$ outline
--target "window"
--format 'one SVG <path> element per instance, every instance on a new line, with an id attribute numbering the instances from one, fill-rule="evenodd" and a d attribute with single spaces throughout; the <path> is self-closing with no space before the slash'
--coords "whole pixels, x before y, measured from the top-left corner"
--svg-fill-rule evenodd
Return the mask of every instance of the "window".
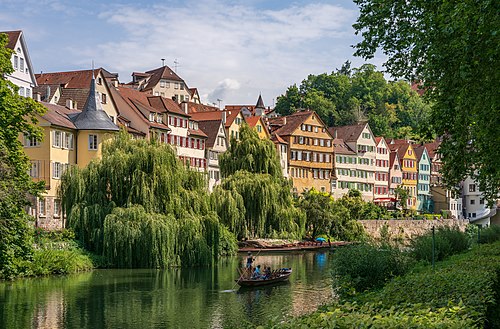
<path id="1" fill-rule="evenodd" d="M 160 86 L 161 88 L 165 88 L 166 86 L 166 82 L 164 80 L 160 80 Z"/>
<path id="2" fill-rule="evenodd" d="M 62 146 L 62 132 L 60 131 L 53 131 L 53 144 L 52 146 L 57 148 L 61 148 Z"/>
<path id="3" fill-rule="evenodd" d="M 474 184 L 469 184 L 469 192 L 476 192 L 476 185 Z"/>
<path id="4" fill-rule="evenodd" d="M 23 72 L 24 72 L 24 59 L 22 58 L 20 58 L 20 71 Z"/>
<path id="5" fill-rule="evenodd" d="M 31 89 L 29 88 L 27 88 L 25 89 L 26 93 L 26 97 L 32 98 L 31 97 Z"/>
<path id="6" fill-rule="evenodd" d="M 54 162 L 53 165 L 53 173 L 52 177 L 55 179 L 60 179 L 62 174 L 63 164 L 58 162 Z"/>
<path id="7" fill-rule="evenodd" d="M 481 198 L 479 203 L 482 205 L 484 204 L 484 200 L 485 199 Z"/>
<path id="8" fill-rule="evenodd" d="M 471 205 L 475 205 L 475 199 L 471 199 L 470 202 Z"/>
<path id="9" fill-rule="evenodd" d="M 18 92 L 20 96 L 25 96 L 24 87 L 19 87 L 19 91 Z"/>
<path id="10" fill-rule="evenodd" d="M 40 162 L 38 161 L 31 161 L 31 167 L 29 173 L 30 177 L 34 178 L 38 178 L 39 176 Z"/>
<path id="11" fill-rule="evenodd" d="M 40 142 L 33 136 L 28 135 L 24 135 L 24 146 L 27 147 L 36 147 L 40 146 Z"/>
<path id="12" fill-rule="evenodd" d="M 16 69 L 18 69 L 18 65 L 19 57 L 18 56 L 14 56 L 14 69 L 18 70 Z"/>
<path id="13" fill-rule="evenodd" d="M 149 116 L 149 120 L 150 122 L 154 122 L 155 114 L 152 112 L 150 112 Z"/>
<path id="14" fill-rule="evenodd" d="M 73 133 L 67 132 L 65 134 L 65 140 L 64 147 L 68 149 L 73 149 L 74 147 L 74 137 Z"/>
<path id="15" fill-rule="evenodd" d="M 262 126 L 261 125 L 257 125 L 257 130 L 259 133 L 262 132 Z"/>
<path id="16" fill-rule="evenodd" d="M 39 216 L 45 216 L 46 213 L 45 208 L 45 199 L 41 198 L 38 201 L 38 210 Z"/>
<path id="17" fill-rule="evenodd" d="M 154 94 L 155 96 L 159 96 L 161 94 L 157 91 L 155 91 Z"/>
<path id="18" fill-rule="evenodd" d="M 174 89 L 179 89 L 179 83 L 175 82 L 174 85 Z"/>
<path id="19" fill-rule="evenodd" d="M 91 134 L 88 137 L 88 149 L 91 150 L 97 150 L 98 148 L 98 140 L 97 135 Z"/>
<path id="20" fill-rule="evenodd" d="M 102 104 L 106 104 L 106 94 L 101 94 L 101 102 Z"/>
<path id="21" fill-rule="evenodd" d="M 54 217 L 60 217 L 61 209 L 61 201 L 59 200 L 54 200 L 54 209 L 53 213 Z"/>

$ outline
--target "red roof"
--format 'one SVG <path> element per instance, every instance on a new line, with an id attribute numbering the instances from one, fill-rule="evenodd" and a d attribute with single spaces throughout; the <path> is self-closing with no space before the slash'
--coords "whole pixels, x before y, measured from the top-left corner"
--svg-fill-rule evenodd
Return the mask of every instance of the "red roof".
<path id="1" fill-rule="evenodd" d="M 172 70 L 167 66 L 165 66 L 145 72 L 145 74 L 151 75 L 150 76 L 150 77 L 146 84 L 144 86 L 143 90 L 146 91 L 151 89 L 157 85 L 161 79 L 178 81 L 180 82 L 184 82 L 182 78 L 181 78 Z M 138 75 L 143 73 L 134 72 L 135 75 Z"/>
<path id="2" fill-rule="evenodd" d="M 282 125 L 273 132 L 282 136 L 288 136 L 293 134 L 298 127 L 310 116 L 315 112 L 308 111 L 300 111 L 288 116 L 284 117 L 274 118 L 270 118 L 269 121 L 271 125 Z"/>
<path id="3" fill-rule="evenodd" d="M 75 124 L 71 121 L 70 116 L 79 114 L 82 111 L 75 110 L 71 110 L 65 107 L 58 105 L 44 102 L 40 102 L 40 104 L 47 108 L 46 113 L 41 117 L 54 125 L 71 129 L 76 129 Z"/>
<path id="4" fill-rule="evenodd" d="M 251 127 L 255 127 L 256 125 L 259 121 L 261 117 L 262 116 L 251 116 L 249 117 L 245 117 L 245 120 L 247 124 Z"/>
<path id="5" fill-rule="evenodd" d="M 353 150 L 345 143 L 343 139 L 335 138 L 333 141 L 333 150 L 335 154 L 355 155 L 358 154 Z"/>
<path id="6" fill-rule="evenodd" d="M 436 141 L 429 143 L 425 143 L 424 146 L 426 147 L 429 154 L 429 158 L 430 156 L 432 160 L 434 158 L 436 153 L 438 150 L 441 143 L 440 142 L 436 140 Z"/>
<path id="7" fill-rule="evenodd" d="M 0 33 L 4 33 L 7 34 L 8 40 L 8 42 L 6 46 L 8 48 L 14 50 L 14 48 L 22 32 L 21 30 L 16 30 L 18 31 L 8 31 L 0 32 Z"/>
<path id="8" fill-rule="evenodd" d="M 206 146 L 209 148 L 213 147 L 216 141 L 217 137 L 219 133 L 219 128 L 221 124 L 221 120 L 219 119 L 220 120 L 215 120 L 199 121 L 198 124 L 199 127 L 207 136 Z"/>
<path id="9" fill-rule="evenodd" d="M 361 123 L 359 124 L 342 126 L 336 127 L 332 127 L 328 128 L 329 131 L 331 135 L 335 138 L 343 139 L 346 142 L 353 142 L 357 141 L 362 132 L 366 126 L 366 123 Z"/>
<path id="10" fill-rule="evenodd" d="M 276 143 L 283 144 L 288 144 L 288 142 L 287 142 L 281 138 L 278 134 L 274 134 L 273 136 L 272 134 L 271 140 Z"/>
<path id="11" fill-rule="evenodd" d="M 97 77 L 100 73 L 102 68 L 98 68 L 93 71 L 91 70 L 83 70 L 63 72 L 43 73 L 39 74 L 35 74 L 36 80 L 39 85 L 63 85 L 63 88 L 68 88 L 89 89 L 93 74 Z"/>

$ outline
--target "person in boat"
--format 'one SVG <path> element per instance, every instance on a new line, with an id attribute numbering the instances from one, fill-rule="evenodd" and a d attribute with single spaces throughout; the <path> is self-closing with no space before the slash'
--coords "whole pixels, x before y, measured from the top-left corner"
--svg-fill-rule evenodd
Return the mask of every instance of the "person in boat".
<path id="1" fill-rule="evenodd" d="M 262 278 L 266 279 L 270 279 L 272 274 L 271 268 L 270 267 L 266 267 L 264 273 L 264 277 Z"/>
<path id="2" fill-rule="evenodd" d="M 247 257 L 246 260 L 246 267 L 247 269 L 251 269 L 252 267 L 252 265 L 255 260 L 255 259 L 252 255 L 251 251 L 248 251 Z"/>
<path id="3" fill-rule="evenodd" d="M 252 275 L 252 279 L 260 279 L 262 278 L 261 269 L 260 271 L 261 266 L 260 265 L 256 265 L 258 266 L 254 269 L 254 271 Z"/>

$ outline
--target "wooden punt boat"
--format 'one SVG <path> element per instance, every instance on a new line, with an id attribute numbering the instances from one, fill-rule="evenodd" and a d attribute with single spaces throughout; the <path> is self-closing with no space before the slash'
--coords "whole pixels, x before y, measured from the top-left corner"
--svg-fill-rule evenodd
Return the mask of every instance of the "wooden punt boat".
<path id="1" fill-rule="evenodd" d="M 282 269 L 274 273 L 270 278 L 266 279 L 252 279 L 240 277 L 238 280 L 235 280 L 236 283 L 242 287 L 255 287 L 274 284 L 276 283 L 283 282 L 287 281 L 292 272 L 291 267 L 286 269 Z"/>

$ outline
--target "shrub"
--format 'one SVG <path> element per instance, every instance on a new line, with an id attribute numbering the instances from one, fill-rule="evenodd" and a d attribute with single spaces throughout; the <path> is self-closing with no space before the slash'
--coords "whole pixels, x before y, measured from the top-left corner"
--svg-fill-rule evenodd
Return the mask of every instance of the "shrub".
<path id="1" fill-rule="evenodd" d="M 270 326 L 274 328 L 500 328 L 500 316 L 498 299 L 500 295 L 500 242 L 489 245 L 478 245 L 469 252 L 451 257 L 447 260 L 437 264 L 435 271 L 430 266 L 420 267 L 411 273 L 395 279 L 379 290 L 357 295 L 350 300 L 324 307 L 315 313 Z"/>
<path id="2" fill-rule="evenodd" d="M 492 243 L 500 240 L 500 226 L 494 225 L 491 226 L 485 229 L 480 229 L 479 236 L 479 243 Z"/>
<path id="3" fill-rule="evenodd" d="M 411 262 L 409 257 L 398 249 L 386 245 L 380 248 L 369 244 L 360 244 L 343 247 L 337 250 L 333 258 L 333 270 L 334 284 L 340 296 L 350 295 L 354 293 L 383 285 L 384 282 L 393 277 L 404 273 L 409 269 Z"/>
<path id="4" fill-rule="evenodd" d="M 77 249 L 65 250 L 42 249 L 35 251 L 32 263 L 30 264 L 31 274 L 37 276 L 55 274 L 67 274 L 90 270 L 93 268 L 93 264 L 89 256 L 85 255 L 81 250 Z"/>
<path id="5" fill-rule="evenodd" d="M 435 260 L 438 261 L 442 260 L 450 256 L 467 250 L 469 246 L 469 240 L 467 234 L 460 231 L 456 228 L 444 227 L 439 227 L 435 232 Z M 423 260 L 428 262 L 432 262 L 432 232 L 416 237 L 411 243 L 412 255 L 417 260 Z"/>

